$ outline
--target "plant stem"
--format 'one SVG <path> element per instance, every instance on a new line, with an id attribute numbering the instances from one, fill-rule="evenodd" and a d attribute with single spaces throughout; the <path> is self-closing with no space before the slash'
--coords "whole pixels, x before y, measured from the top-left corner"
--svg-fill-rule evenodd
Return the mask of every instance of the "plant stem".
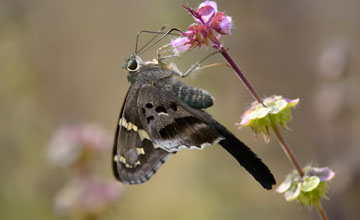
<path id="1" fill-rule="evenodd" d="M 291 161 L 293 165 L 297 170 L 301 177 L 305 176 L 304 175 L 304 172 L 295 156 L 295 155 L 285 140 L 282 136 L 276 124 L 272 122 L 272 128 L 274 131 L 285 153 L 288 157 L 290 161 Z"/>
<path id="2" fill-rule="evenodd" d="M 246 87 L 252 95 L 257 101 L 258 102 L 265 106 L 262 100 L 257 93 L 255 89 L 247 79 L 246 77 L 239 68 L 231 57 L 223 47 L 220 47 L 219 51 L 224 57 L 234 70 L 245 85 Z M 273 122 L 272 127 L 284 151 L 297 170 L 301 176 L 304 176 L 304 172 L 291 149 L 282 136 L 277 126 Z"/>
<path id="3" fill-rule="evenodd" d="M 218 50 L 224 57 L 234 70 L 245 85 L 248 90 L 257 102 L 262 104 L 262 105 L 266 107 L 262 100 L 257 93 L 255 89 L 247 79 L 246 77 L 239 68 L 231 57 L 223 47 L 221 46 Z M 272 123 L 272 128 L 274 131 L 277 137 L 282 148 L 289 159 L 298 172 L 301 177 L 305 176 L 304 175 L 304 172 L 295 156 L 295 155 L 290 147 L 287 143 L 284 138 L 281 134 L 280 131 L 275 123 Z M 324 220 L 328 220 L 327 214 L 326 213 L 320 201 L 316 206 L 321 218 Z"/>
<path id="4" fill-rule="evenodd" d="M 272 128 L 274 131 L 284 151 L 288 157 L 291 162 L 292 162 L 294 166 L 302 178 L 304 176 L 304 172 L 296 158 L 295 155 L 281 134 L 276 124 L 274 123 L 272 123 Z M 327 214 L 326 213 L 320 201 L 319 202 L 316 206 L 317 209 L 322 220 L 328 220 Z"/>
<path id="5" fill-rule="evenodd" d="M 319 213 L 319 214 L 323 220 L 328 220 L 328 217 L 324 209 L 323 208 L 322 204 L 321 203 L 320 201 L 319 204 L 316 205 L 317 209 Z"/>
<path id="6" fill-rule="evenodd" d="M 246 77 L 239 68 L 231 57 L 223 47 L 221 46 L 219 50 L 219 51 L 224 57 L 234 70 L 245 85 L 246 87 L 255 99 L 264 106 L 265 106 L 262 100 L 257 93 L 255 89 L 247 79 Z M 272 123 L 272 127 L 284 151 L 290 160 L 298 171 L 301 176 L 304 176 L 304 172 L 291 149 L 282 136 L 276 124 Z"/>
<path id="7" fill-rule="evenodd" d="M 264 106 L 265 106 L 262 100 L 258 95 L 255 89 L 247 79 L 245 75 L 242 72 L 228 53 L 227 50 L 226 50 L 221 46 L 219 50 L 219 51 L 224 57 L 234 70 L 245 85 L 246 87 L 254 98 L 256 100 Z"/>
<path id="8" fill-rule="evenodd" d="M 281 134 L 276 124 L 274 123 L 272 123 L 272 128 L 274 131 L 284 151 L 288 157 L 289 159 L 297 170 L 301 177 L 305 176 L 304 175 L 304 172 L 296 158 L 295 155 Z M 322 220 L 328 220 L 327 214 L 326 213 L 320 201 L 319 202 L 316 206 L 317 209 Z"/>

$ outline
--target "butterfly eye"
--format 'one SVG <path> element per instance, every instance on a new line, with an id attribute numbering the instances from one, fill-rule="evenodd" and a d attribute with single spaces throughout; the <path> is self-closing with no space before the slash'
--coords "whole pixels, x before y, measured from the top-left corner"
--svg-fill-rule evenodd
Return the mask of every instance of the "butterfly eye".
<path id="1" fill-rule="evenodd" d="M 130 60 L 127 65 L 127 69 L 130 71 L 135 71 L 137 69 L 138 65 L 137 61 L 135 60 Z"/>

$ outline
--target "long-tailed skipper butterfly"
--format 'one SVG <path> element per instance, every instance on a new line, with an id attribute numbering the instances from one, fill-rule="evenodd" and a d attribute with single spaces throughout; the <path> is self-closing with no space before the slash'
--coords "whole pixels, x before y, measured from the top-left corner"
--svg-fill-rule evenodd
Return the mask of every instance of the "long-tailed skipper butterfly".
<path id="1" fill-rule="evenodd" d="M 120 113 L 115 136 L 112 165 L 115 177 L 120 181 L 127 184 L 137 184 L 145 182 L 150 179 L 167 159 L 181 149 L 202 149 L 209 145 L 219 144 L 237 160 L 264 188 L 269 189 L 275 184 L 275 180 L 270 170 L 255 153 L 223 126 L 203 110 L 213 105 L 214 98 L 205 90 L 188 85 L 178 80 L 179 76 L 183 78 L 184 74 L 166 65 L 160 59 L 145 62 L 139 57 L 139 53 L 135 49 L 135 54 L 131 55 L 126 61 L 124 68 L 128 71 L 127 78 L 131 85 L 129 89 Z M 173 29 L 166 33 L 157 42 L 170 33 Z"/>

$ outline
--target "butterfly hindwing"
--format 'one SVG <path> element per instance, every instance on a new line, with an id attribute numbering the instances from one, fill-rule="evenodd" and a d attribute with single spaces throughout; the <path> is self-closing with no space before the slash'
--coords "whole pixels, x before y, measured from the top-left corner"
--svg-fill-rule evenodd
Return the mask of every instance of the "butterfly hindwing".
<path id="1" fill-rule="evenodd" d="M 156 147 L 163 149 L 169 152 L 175 152 L 181 149 L 187 148 L 190 149 L 201 149 L 206 146 L 215 144 L 224 139 L 216 130 L 210 126 L 203 120 L 195 114 L 188 111 L 186 109 L 183 102 L 173 97 L 168 93 L 150 84 L 144 84 L 139 90 L 137 102 L 139 118 L 142 126 L 148 133 L 149 137 L 153 142 Z"/>
<path id="2" fill-rule="evenodd" d="M 171 154 L 159 148 L 155 148 L 152 142 L 148 137 L 147 133 L 141 125 L 136 104 L 140 87 L 139 83 L 135 83 L 129 90 L 121 111 L 115 136 L 113 155 L 113 170 L 117 179 L 124 183 L 133 184 L 143 183 L 149 179 L 165 161 Z"/>

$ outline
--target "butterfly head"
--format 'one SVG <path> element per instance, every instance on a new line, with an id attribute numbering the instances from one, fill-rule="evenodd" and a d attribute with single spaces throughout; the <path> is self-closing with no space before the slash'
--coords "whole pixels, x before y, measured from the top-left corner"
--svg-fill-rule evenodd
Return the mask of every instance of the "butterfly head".
<path id="1" fill-rule="evenodd" d="M 130 57 L 125 60 L 125 64 L 123 65 L 123 69 L 125 69 L 130 73 L 134 73 L 138 71 L 144 63 L 141 58 L 137 55 L 136 54 L 132 54 Z"/>
<path id="2" fill-rule="evenodd" d="M 128 76 L 127 74 L 128 81 L 132 84 L 134 83 L 137 77 L 138 73 L 140 69 L 144 64 L 144 63 L 141 58 L 137 55 L 136 54 L 132 54 L 130 57 L 125 60 L 125 63 L 122 68 L 128 71 Z"/>

